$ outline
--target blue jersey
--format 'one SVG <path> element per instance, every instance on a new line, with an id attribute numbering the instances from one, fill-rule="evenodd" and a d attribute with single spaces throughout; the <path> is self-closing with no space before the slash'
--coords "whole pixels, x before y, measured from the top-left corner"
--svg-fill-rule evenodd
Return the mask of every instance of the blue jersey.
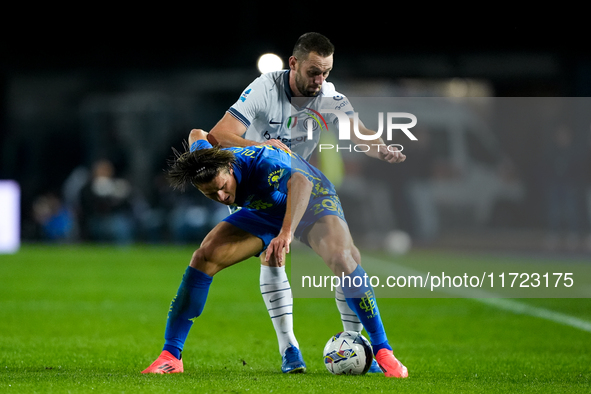
<path id="1" fill-rule="evenodd" d="M 287 195 L 287 183 L 293 171 L 301 173 L 313 184 L 311 200 L 318 197 L 336 195 L 336 191 L 333 184 L 328 180 L 322 172 L 295 153 L 289 153 L 271 146 L 252 146 L 248 147 L 232 147 L 223 149 L 231 151 L 235 154 L 234 175 L 237 181 L 237 189 L 234 205 L 252 210 L 260 210 L 270 214 L 284 214 Z M 201 140 L 195 145 L 193 150 L 211 148 L 211 143 Z"/>
<path id="2" fill-rule="evenodd" d="M 224 220 L 262 239 L 265 249 L 270 241 L 278 234 L 285 215 L 288 189 L 287 184 L 293 172 L 298 172 L 304 175 L 313 185 L 307 209 L 295 232 L 295 236 L 301 239 L 306 229 L 321 217 L 327 215 L 336 215 L 345 220 L 340 203 L 333 184 L 325 177 L 323 173 L 298 155 L 293 153 L 289 153 L 271 146 L 240 147 L 224 148 L 234 153 L 236 161 L 233 167 L 237 183 L 237 187 L 234 205 L 243 208 L 228 216 Z M 208 141 L 200 140 L 192 144 L 191 151 L 213 147 Z M 301 240 L 306 243 L 305 239 Z"/>

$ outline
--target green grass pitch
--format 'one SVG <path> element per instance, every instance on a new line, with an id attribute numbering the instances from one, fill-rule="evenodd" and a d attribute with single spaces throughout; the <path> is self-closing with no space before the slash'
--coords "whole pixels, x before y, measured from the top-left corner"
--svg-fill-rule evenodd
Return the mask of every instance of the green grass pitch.
<path id="1" fill-rule="evenodd" d="M 167 311 L 193 250 L 178 246 L 140 246 L 124 249 L 111 246 L 60 246 L 24 245 L 15 255 L 0 255 L 0 393 L 325 393 L 329 392 L 350 393 L 388 392 L 403 393 L 591 393 L 591 332 L 539 317 L 507 311 L 471 299 L 453 298 L 378 299 L 379 305 L 389 338 L 397 356 L 409 369 L 410 378 L 401 380 L 372 375 L 356 376 L 333 376 L 325 370 L 321 351 L 328 337 L 343 329 L 333 299 L 294 299 L 295 331 L 308 367 L 307 374 L 285 375 L 280 372 L 280 357 L 274 332 L 259 291 L 258 259 L 252 259 L 221 272 L 215 277 L 204 312 L 193 326 L 183 353 L 185 374 L 143 376 L 140 371 L 149 365 L 161 351 Z M 526 299 L 518 301 L 563 313 L 591 322 L 591 299 Z M 454 260 L 453 253 L 427 254 L 431 258 Z M 422 252 L 411 252 L 410 256 L 415 258 Z"/>

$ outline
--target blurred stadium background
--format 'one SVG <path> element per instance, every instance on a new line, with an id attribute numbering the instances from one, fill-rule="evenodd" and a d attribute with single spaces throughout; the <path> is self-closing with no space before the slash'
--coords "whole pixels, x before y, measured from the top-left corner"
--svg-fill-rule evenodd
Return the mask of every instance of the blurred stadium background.
<path id="1" fill-rule="evenodd" d="M 456 148 L 470 160 L 458 162 L 458 150 L 446 156 L 434 123 L 420 139 L 433 141 L 431 153 L 424 155 L 419 147 L 406 143 L 408 162 L 388 168 L 344 155 L 346 174 L 340 190 L 355 238 L 366 247 L 404 249 L 405 239 L 395 235 L 400 230 L 411 237 L 413 247 L 444 247 L 545 252 L 591 253 L 591 137 L 589 109 L 584 98 L 591 94 L 591 55 L 565 41 L 565 34 L 554 37 L 509 21 L 495 27 L 467 27 L 460 32 L 434 28 L 421 35 L 384 25 L 381 29 L 343 32 L 338 29 L 309 27 L 270 30 L 265 15 L 252 10 L 242 14 L 230 33 L 219 33 L 203 25 L 189 35 L 176 31 L 138 31 L 106 36 L 81 34 L 77 42 L 41 35 L 30 41 L 4 39 L 0 72 L 0 179 L 16 181 L 20 190 L 20 238 L 24 242 L 196 243 L 227 211 L 204 199 L 195 191 L 183 194 L 171 192 L 162 178 L 172 147 L 180 148 L 191 128 L 210 129 L 258 74 L 257 59 L 264 53 L 276 53 L 286 62 L 297 36 L 307 31 L 318 31 L 330 37 L 336 48 L 334 68 L 329 79 L 347 97 L 411 97 L 500 98 L 494 102 L 520 112 L 519 102 L 505 101 L 501 98 L 570 97 L 578 107 L 571 127 L 577 154 L 562 153 L 552 138 L 554 129 L 548 111 L 537 107 L 529 114 L 537 121 L 521 129 L 497 122 L 489 134 L 499 148 L 487 151 L 467 133 Z M 492 196 L 485 201 L 475 192 L 495 182 L 509 179 L 520 186 L 510 199 Z M 431 214 L 421 219 L 411 213 L 418 196 L 430 196 L 439 184 L 441 195 L 425 203 Z M 476 190 L 455 187 L 475 175 L 471 170 L 481 163 L 487 164 L 489 178 L 476 179 Z M 560 237 L 553 230 L 549 215 L 554 206 L 561 222 Z M 578 169 L 553 176 L 546 164 Z M 360 198 L 372 201 L 363 209 L 357 209 Z M 92 173 L 105 176 L 92 185 Z M 559 211 L 562 202 L 571 208 Z"/>

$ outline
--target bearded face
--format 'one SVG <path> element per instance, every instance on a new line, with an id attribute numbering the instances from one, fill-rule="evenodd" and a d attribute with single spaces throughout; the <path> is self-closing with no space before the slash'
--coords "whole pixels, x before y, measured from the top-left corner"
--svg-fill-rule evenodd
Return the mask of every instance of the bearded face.
<path id="1" fill-rule="evenodd" d="M 290 61 L 294 75 L 292 90 L 295 87 L 297 96 L 312 97 L 317 96 L 321 89 L 323 83 L 328 76 L 332 68 L 333 62 L 333 56 L 323 57 L 314 52 L 311 52 L 306 59 L 301 60 L 291 57 Z"/>

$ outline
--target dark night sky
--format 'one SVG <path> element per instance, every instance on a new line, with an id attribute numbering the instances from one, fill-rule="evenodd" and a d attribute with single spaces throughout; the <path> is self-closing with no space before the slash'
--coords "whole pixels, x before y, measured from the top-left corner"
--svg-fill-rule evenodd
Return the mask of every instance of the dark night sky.
<path id="1" fill-rule="evenodd" d="M 274 27 L 276 19 L 252 7 L 246 11 L 218 18 L 208 18 L 202 15 L 196 16 L 194 21 L 153 21 L 140 19 L 113 21 L 98 20 L 75 23 L 53 23 L 33 24 L 36 35 L 27 29 L 16 31 L 2 40 L 2 58 L 8 68 L 14 70 L 89 67 L 120 68 L 164 68 L 198 64 L 204 67 L 223 67 L 242 63 L 258 56 L 260 51 L 276 51 L 287 58 L 297 37 L 305 31 L 318 31 L 328 36 L 336 46 L 336 55 L 346 59 L 370 54 L 379 55 L 413 56 L 419 54 L 440 54 L 454 55 L 470 53 L 549 52 L 570 59 L 586 55 L 574 44 L 582 40 L 575 30 L 550 29 L 545 25 L 529 25 L 510 19 L 489 24 L 479 21 L 472 23 L 451 20 L 446 23 L 407 22 L 400 24 L 397 19 L 377 18 L 362 21 L 357 27 L 347 19 L 322 28 L 316 23 L 300 23 L 299 18 L 286 19 L 291 27 L 285 27 L 284 22 Z M 338 22 L 339 13 L 331 18 Z"/>

